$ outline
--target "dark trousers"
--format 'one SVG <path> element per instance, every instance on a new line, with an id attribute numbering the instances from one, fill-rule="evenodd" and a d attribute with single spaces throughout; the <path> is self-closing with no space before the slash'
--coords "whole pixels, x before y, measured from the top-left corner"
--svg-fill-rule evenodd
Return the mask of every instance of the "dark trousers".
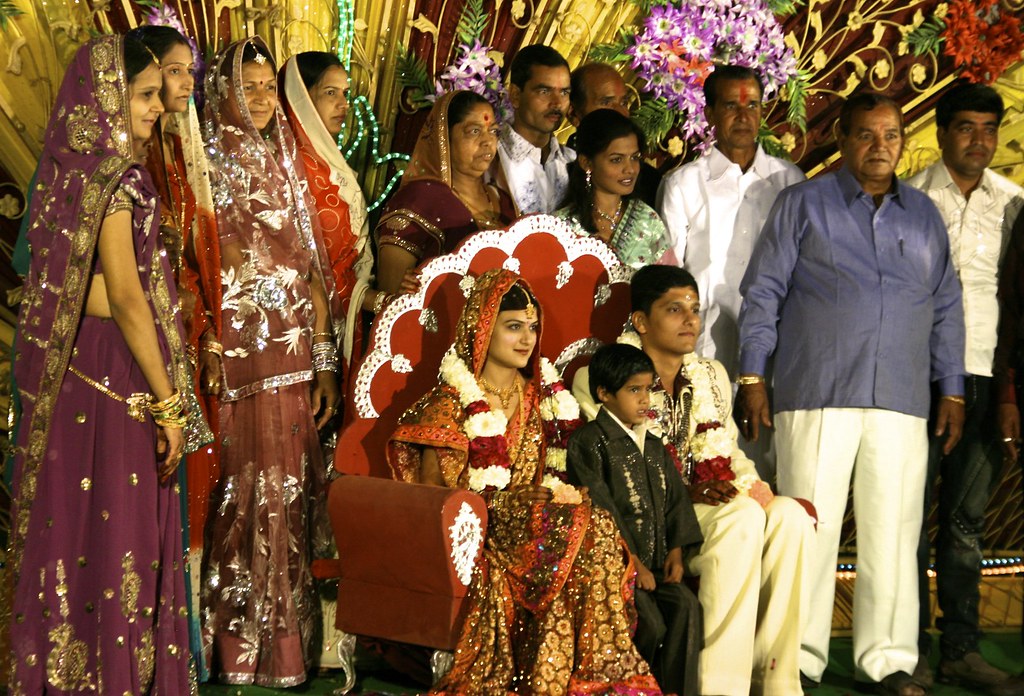
<path id="1" fill-rule="evenodd" d="M 638 622 L 634 642 L 641 656 L 648 662 L 656 679 L 664 692 L 684 695 L 699 694 L 698 670 L 700 650 L 703 646 L 703 624 L 701 607 L 696 596 L 683 583 L 669 584 L 662 583 L 662 571 L 651 569 L 657 583 L 655 591 L 647 591 L 636 588 L 635 601 L 638 613 Z"/>
<path id="2" fill-rule="evenodd" d="M 931 623 L 927 572 L 929 553 L 927 521 L 936 474 L 941 476 L 938 491 L 938 527 L 935 568 L 937 575 L 938 603 L 943 615 L 936 623 L 941 632 L 940 646 L 943 659 L 956 660 L 977 649 L 981 633 L 979 629 L 979 587 L 986 508 L 1001 470 L 1001 457 L 992 398 L 992 378 L 970 375 L 966 379 L 966 415 L 962 438 L 950 454 L 942 457 L 943 437 L 934 437 L 934 407 L 929 429 L 928 485 L 925 496 L 925 517 L 918 553 L 921 604 L 920 619 L 922 654 L 927 654 L 931 642 L 924 631 Z M 933 404 L 938 404 L 938 395 L 933 393 Z"/>

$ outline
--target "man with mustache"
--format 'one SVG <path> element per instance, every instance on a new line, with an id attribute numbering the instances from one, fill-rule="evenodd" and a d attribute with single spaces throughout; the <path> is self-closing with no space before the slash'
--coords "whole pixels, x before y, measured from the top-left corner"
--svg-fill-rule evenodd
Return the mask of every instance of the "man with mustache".
<path id="1" fill-rule="evenodd" d="M 705 327 L 696 347 L 697 354 L 722 361 L 732 378 L 736 378 L 739 354 L 738 319 L 741 302 L 739 286 L 762 226 L 780 191 L 805 177 L 795 164 L 766 154 L 757 139 L 762 117 L 763 88 L 757 72 L 747 66 L 718 65 L 704 83 L 705 115 L 715 134 L 715 144 L 704 156 L 680 166 L 666 176 L 659 193 L 658 210 L 668 228 L 672 245 L 665 261 L 683 266 L 696 277 L 702 301 L 702 322 Z M 774 462 L 770 433 L 764 432 L 756 442 L 740 441 L 745 454 L 754 461 L 762 478 L 773 480 Z"/>
<path id="2" fill-rule="evenodd" d="M 799 664 L 807 681 L 819 682 L 827 664 L 840 533 L 852 478 L 857 529 L 857 581 L 853 611 L 853 653 L 857 679 L 877 682 L 880 692 L 894 696 L 924 696 L 927 687 L 911 676 L 917 663 L 918 590 L 915 557 L 921 526 L 928 451 L 928 420 L 932 382 L 937 392 L 936 436 L 943 436 L 943 451 L 948 454 L 959 439 L 964 417 L 964 328 L 962 302 L 943 219 L 927 196 L 894 177 L 904 140 L 901 108 L 890 98 L 864 91 L 843 103 L 838 122 L 838 145 L 843 158 L 842 169 L 784 189 L 770 212 L 741 285 L 739 407 L 740 427 L 749 438 L 772 425 L 764 377 L 769 358 L 774 357 L 774 401 L 779 494 L 811 500 L 818 512 L 817 552 L 810 565 L 808 611 Z"/>
<path id="3" fill-rule="evenodd" d="M 497 184 L 511 195 L 520 214 L 551 213 L 559 206 L 566 193 L 568 182 L 567 164 L 576 159 L 573 150 L 560 144 L 554 134 L 560 126 L 569 107 L 570 85 L 570 71 L 567 61 L 555 50 L 547 46 L 536 44 L 521 48 L 512 61 L 509 72 L 509 97 L 515 111 L 512 123 L 503 125 L 499 138 L 497 162 L 492 167 L 491 172 Z"/>
<path id="4" fill-rule="evenodd" d="M 986 508 L 994 486 L 1000 481 L 1001 463 L 993 404 L 992 377 L 999 319 L 997 294 L 1000 262 L 1010 240 L 1010 233 L 1024 203 L 1024 190 L 988 168 L 995 153 L 1004 106 L 1000 93 L 985 85 L 958 83 L 942 95 L 934 110 L 942 158 L 907 182 L 930 196 L 946 223 L 953 261 L 962 285 L 966 335 L 966 418 L 961 441 L 944 457 L 939 438 L 929 438 L 928 483 L 941 473 L 939 496 L 939 524 L 935 560 L 938 603 L 943 615 L 936 622 L 941 631 L 938 680 L 962 685 L 998 696 L 1024 695 L 1024 682 L 989 664 L 979 652 L 979 587 Z M 926 517 L 918 555 L 921 609 L 920 656 L 917 676 L 927 683 L 933 677 L 927 659 L 932 640 L 926 631 L 931 622 L 927 573 L 929 554 Z M 926 486 L 924 515 L 928 514 L 932 485 Z"/>

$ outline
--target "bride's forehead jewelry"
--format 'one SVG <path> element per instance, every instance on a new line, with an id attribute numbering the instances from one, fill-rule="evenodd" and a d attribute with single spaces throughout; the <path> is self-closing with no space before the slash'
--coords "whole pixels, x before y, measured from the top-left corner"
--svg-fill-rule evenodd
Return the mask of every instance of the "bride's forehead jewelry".
<path id="1" fill-rule="evenodd" d="M 528 293 L 527 294 L 524 289 L 524 294 L 526 294 L 526 305 L 525 309 L 526 315 L 528 321 L 534 321 L 537 317 L 537 312 L 536 308 L 531 299 Z"/>
<path id="2" fill-rule="evenodd" d="M 267 58 L 261 53 L 257 52 L 254 60 L 257 64 L 262 65 L 266 63 Z"/>

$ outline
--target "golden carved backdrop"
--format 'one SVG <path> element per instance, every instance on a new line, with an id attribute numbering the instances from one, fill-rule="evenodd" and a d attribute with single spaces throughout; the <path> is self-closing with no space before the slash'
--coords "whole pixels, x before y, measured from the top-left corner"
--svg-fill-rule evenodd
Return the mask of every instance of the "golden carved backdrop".
<path id="1" fill-rule="evenodd" d="M 349 131 L 353 165 L 364 174 L 364 188 L 373 201 L 395 175 L 394 164 L 381 157 L 391 151 L 408 152 L 425 114 L 411 111 L 399 87 L 400 52 L 406 46 L 438 73 L 455 55 L 455 31 L 466 2 L 481 1 L 490 18 L 482 37 L 504 58 L 524 44 L 547 43 L 560 51 L 574 67 L 584 61 L 592 46 L 613 40 L 620 30 L 638 21 L 640 9 L 624 0 L 168 0 L 207 57 L 236 38 L 259 33 L 266 39 L 280 61 L 302 50 L 340 50 L 350 56 L 353 93 L 364 96 L 376 119 L 374 124 L 353 109 Z M 946 12 L 947 5 L 936 0 L 801 0 L 796 13 L 783 20 L 787 40 L 806 76 L 806 132 L 785 125 L 786 93 L 766 110 L 780 143 L 810 176 L 837 163 L 832 130 L 842 98 L 862 85 L 889 93 L 903 105 L 908 128 L 902 175 L 915 172 L 938 157 L 931 111 L 938 93 L 955 77 L 950 59 L 940 55 L 915 55 L 905 40 L 915 28 Z M 24 209 L 25 191 L 36 164 L 54 95 L 65 67 L 77 46 L 96 33 L 125 30 L 137 25 L 149 8 L 124 0 L 10 0 L 0 5 L 20 12 L 14 17 L 0 10 L 0 290 L 9 291 L 19 284 L 7 262 Z M 1024 185 L 1024 63 L 1017 62 L 995 82 L 1008 106 L 994 167 Z M 989 548 L 1016 549 L 1024 548 L 1018 478 L 1001 487 L 989 538 Z M 678 160 L 683 147 L 670 135 L 652 155 L 664 168 Z M 0 348 L 7 356 L 13 335 L 14 313 L 0 303 Z M 1001 0 L 1004 11 L 1023 12 L 1024 0 Z M 0 391 L 6 389 L 9 364 L 0 361 Z M 6 409 L 7 394 L 0 392 L 0 408 Z"/>

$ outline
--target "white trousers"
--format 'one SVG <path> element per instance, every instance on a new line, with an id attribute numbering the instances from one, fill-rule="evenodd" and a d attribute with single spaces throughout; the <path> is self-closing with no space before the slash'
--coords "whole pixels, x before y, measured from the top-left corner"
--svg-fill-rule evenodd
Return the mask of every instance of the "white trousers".
<path id="1" fill-rule="evenodd" d="M 738 496 L 728 503 L 716 506 L 698 504 L 694 506 L 704 538 L 700 553 L 691 560 L 688 571 L 700 576 L 699 599 L 704 612 L 705 644 L 700 657 L 700 692 L 707 695 L 747 696 L 752 693 L 773 696 L 801 696 L 798 665 L 801 629 L 801 581 L 805 559 L 813 556 L 814 524 L 802 506 L 789 498 L 777 497 L 765 508 L 747 496 Z"/>
<path id="2" fill-rule="evenodd" d="M 835 591 L 835 575 L 841 528 L 852 476 L 857 536 L 857 575 L 853 607 L 853 652 L 857 678 L 877 681 L 897 671 L 912 673 L 917 661 L 918 597 L 916 552 L 921 528 L 928 445 L 925 419 L 882 409 L 832 408 L 778 413 L 775 418 L 779 492 L 808 499 L 816 505 L 818 516 L 817 552 L 811 562 L 807 628 L 802 639 L 800 667 L 806 676 L 819 681 L 827 664 Z"/>

